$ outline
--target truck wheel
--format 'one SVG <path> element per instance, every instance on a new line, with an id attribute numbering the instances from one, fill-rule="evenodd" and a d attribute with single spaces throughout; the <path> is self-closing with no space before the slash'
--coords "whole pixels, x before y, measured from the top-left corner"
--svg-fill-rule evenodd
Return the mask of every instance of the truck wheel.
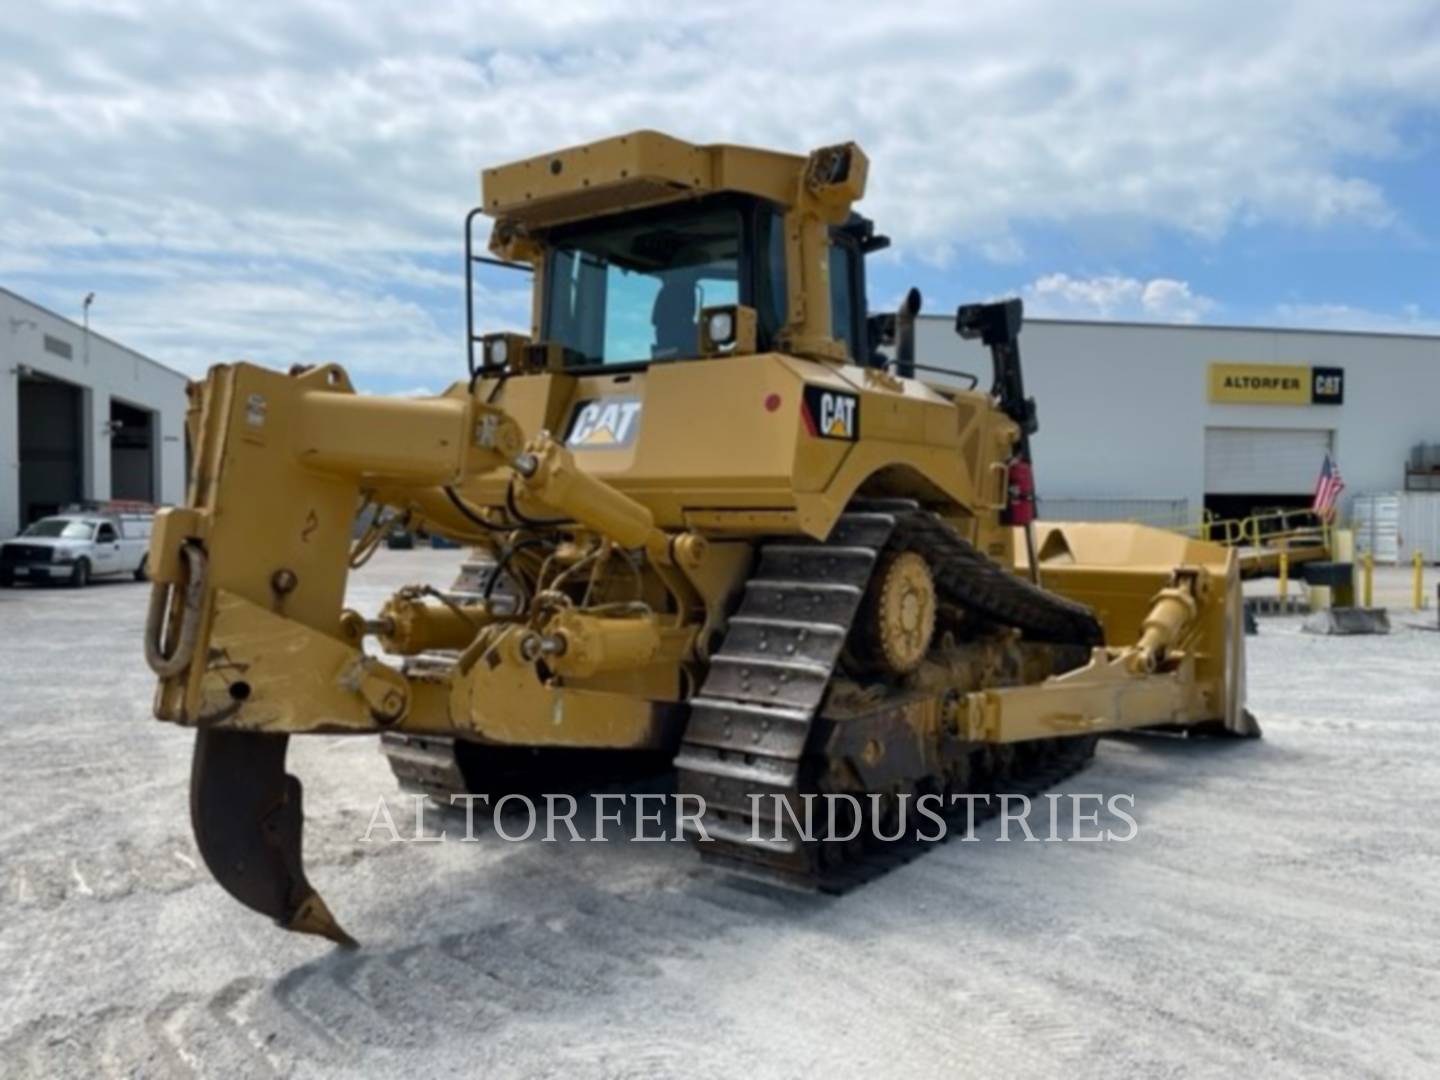
<path id="1" fill-rule="evenodd" d="M 144 582 L 148 580 L 148 554 L 143 556 L 141 562 L 134 573 L 134 580 L 138 582 Z"/>
<path id="2" fill-rule="evenodd" d="M 70 587 L 83 588 L 90 582 L 90 564 L 87 559 L 81 558 L 75 564 L 69 580 Z"/>

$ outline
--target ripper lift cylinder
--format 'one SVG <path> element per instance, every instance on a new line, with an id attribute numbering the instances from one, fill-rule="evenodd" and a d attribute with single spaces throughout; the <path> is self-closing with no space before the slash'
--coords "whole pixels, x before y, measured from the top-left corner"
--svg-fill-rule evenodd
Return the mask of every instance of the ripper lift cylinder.
<path id="1" fill-rule="evenodd" d="M 618 618 L 589 615 L 567 610 L 555 616 L 540 633 L 531 634 L 521 645 L 522 656 L 534 660 L 544 660 L 551 669 L 562 676 L 584 678 L 603 672 L 643 667 L 654 659 L 660 649 L 660 636 L 653 617 Z"/>
<path id="2" fill-rule="evenodd" d="M 387 651 L 399 655 L 414 655 L 435 650 L 460 650 L 468 646 L 483 627 L 494 621 L 494 617 L 486 606 L 477 604 L 451 605 L 440 602 L 427 602 L 420 597 L 398 595 L 387 602 L 380 615 L 380 642 Z"/>
<path id="3" fill-rule="evenodd" d="M 578 466 L 570 452 L 543 431 L 510 464 L 520 478 L 520 487 L 525 494 L 565 514 L 624 548 L 644 548 L 648 555 L 661 563 L 692 562 L 702 556 L 704 544 L 698 535 L 684 534 L 673 539 L 655 525 L 653 515 L 648 508 L 599 478 L 593 476 Z"/>

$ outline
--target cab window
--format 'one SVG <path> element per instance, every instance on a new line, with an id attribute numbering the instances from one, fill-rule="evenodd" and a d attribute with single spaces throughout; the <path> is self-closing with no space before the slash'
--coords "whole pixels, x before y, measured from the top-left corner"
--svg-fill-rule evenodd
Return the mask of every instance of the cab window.
<path id="1" fill-rule="evenodd" d="M 116 541 L 117 537 L 116 532 L 113 526 L 107 523 L 103 523 L 98 527 L 97 542 L 104 543 L 112 543 Z"/>
<path id="2" fill-rule="evenodd" d="M 786 251 L 783 215 L 777 211 L 762 210 L 760 217 L 761 248 L 765 253 L 757 268 L 759 276 L 756 289 L 758 316 L 762 347 L 766 347 L 765 343 L 773 343 L 787 320 L 789 302 L 786 263 Z"/>
<path id="3" fill-rule="evenodd" d="M 584 225 L 555 238 L 548 267 L 544 327 L 544 339 L 565 345 L 587 365 L 620 364 L 695 357 L 699 352 L 698 317 L 702 307 L 738 303 L 744 230 L 741 214 L 733 206 L 670 210 L 663 215 Z"/>
<path id="4" fill-rule="evenodd" d="M 860 355 L 857 325 L 858 321 L 855 299 L 858 275 L 859 252 L 855 245 L 833 234 L 829 257 L 829 285 L 832 327 L 832 337 L 844 345 L 851 363 L 858 362 Z"/>
<path id="5" fill-rule="evenodd" d="M 90 540 L 94 532 L 93 526 L 86 522 L 53 517 L 42 519 L 26 528 L 21 535 L 25 537 L 39 537 Z"/>

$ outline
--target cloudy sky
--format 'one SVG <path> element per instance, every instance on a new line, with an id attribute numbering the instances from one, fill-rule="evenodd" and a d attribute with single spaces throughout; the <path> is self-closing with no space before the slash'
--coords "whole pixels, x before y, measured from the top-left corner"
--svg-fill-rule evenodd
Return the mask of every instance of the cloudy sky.
<path id="1" fill-rule="evenodd" d="M 645 126 L 695 141 L 743 142 L 797 151 L 854 137 L 873 159 L 866 210 L 896 242 L 872 270 L 872 304 L 884 307 L 917 282 L 934 312 L 968 299 L 1020 292 L 1032 313 L 1097 318 L 1440 330 L 1440 5 L 1421 1 L 991 3 L 879 4 L 576 2 L 374 4 L 330 1 L 56 0 L 29 4 L 0 31 L 0 284 L 78 318 L 82 295 L 94 289 L 93 326 L 189 372 L 239 356 L 275 364 L 338 359 L 372 390 L 443 386 L 463 368 L 460 222 L 477 197 L 480 167 Z M 485 329 L 524 327 L 524 295 L 499 271 L 482 296 Z"/>

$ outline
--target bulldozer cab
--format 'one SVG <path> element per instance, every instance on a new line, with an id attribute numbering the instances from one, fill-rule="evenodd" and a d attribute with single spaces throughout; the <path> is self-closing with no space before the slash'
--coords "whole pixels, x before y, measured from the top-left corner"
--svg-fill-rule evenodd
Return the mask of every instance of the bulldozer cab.
<path id="1" fill-rule="evenodd" d="M 544 263 L 537 295 L 539 341 L 561 346 L 564 367 L 572 370 L 625 369 L 662 361 L 702 358 L 700 312 L 741 305 L 755 311 L 757 352 L 779 351 L 789 314 L 784 206 L 764 198 L 723 192 L 682 203 L 632 211 L 559 227 L 545 237 Z M 830 333 L 852 365 L 879 366 L 885 361 L 877 350 L 885 331 L 867 319 L 865 255 L 888 246 L 888 238 L 875 235 L 872 221 L 853 212 L 843 225 L 830 227 L 827 260 Z M 473 275 L 467 311 L 475 311 Z M 471 341 L 484 340 L 475 333 L 472 316 Z"/>
<path id="2" fill-rule="evenodd" d="M 864 254 L 887 244 L 850 205 L 862 195 L 867 162 L 854 144 L 825 148 L 805 157 L 730 146 L 694 146 L 649 131 L 636 133 L 485 171 L 482 202 L 467 223 L 469 342 L 482 347 L 481 368 L 505 366 L 491 350 L 492 335 L 476 335 L 473 267 L 493 261 L 531 270 L 535 276 L 530 333 L 519 347 L 543 346 L 545 360 L 534 366 L 578 372 L 644 366 L 654 362 L 774 351 L 865 366 L 872 356 L 865 320 Z M 480 213 L 494 218 L 490 258 L 474 254 L 474 224 Z"/>

